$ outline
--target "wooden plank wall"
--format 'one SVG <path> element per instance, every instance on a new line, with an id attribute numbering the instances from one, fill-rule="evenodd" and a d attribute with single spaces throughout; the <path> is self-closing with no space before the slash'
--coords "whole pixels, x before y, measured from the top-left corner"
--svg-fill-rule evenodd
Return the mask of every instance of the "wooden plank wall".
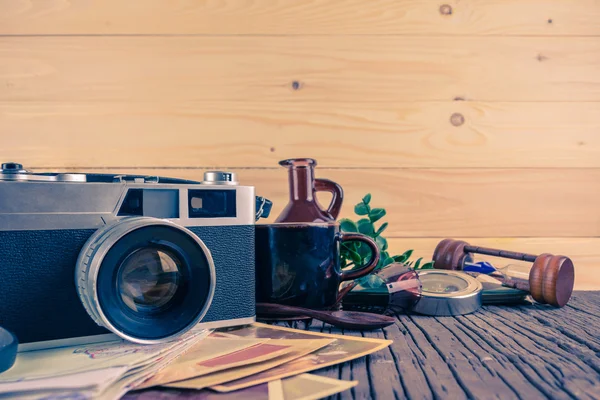
<path id="1" fill-rule="evenodd" d="M 375 205 L 388 208 L 388 235 L 394 253 L 413 247 L 417 256 L 429 257 L 436 243 L 443 237 L 465 238 L 472 243 L 522 251 L 563 253 L 575 259 L 577 289 L 600 289 L 600 2 L 596 0 L 206 0 L 134 0 L 0 0 L 0 160 L 17 160 L 31 169 L 118 171 L 201 179 L 204 169 L 236 169 L 244 183 L 256 185 L 259 193 L 275 200 L 274 217 L 286 203 L 286 175 L 276 162 L 290 157 L 311 157 L 319 160 L 318 175 L 338 181 L 347 191 L 343 216 L 352 215 L 352 205 L 370 191 Z"/>

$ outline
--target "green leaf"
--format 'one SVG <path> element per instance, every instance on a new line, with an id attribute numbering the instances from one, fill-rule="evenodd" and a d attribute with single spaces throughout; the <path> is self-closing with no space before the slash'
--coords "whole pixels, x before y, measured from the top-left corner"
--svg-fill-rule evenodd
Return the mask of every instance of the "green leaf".
<path id="1" fill-rule="evenodd" d="M 358 222 L 358 231 L 363 234 L 370 236 L 374 235 L 374 230 L 373 225 L 369 219 L 360 219 Z"/>
<path id="2" fill-rule="evenodd" d="M 387 228 L 388 224 L 386 221 L 385 224 L 384 222 L 376 232 L 377 237 L 378 236 Z"/>
<path id="3" fill-rule="evenodd" d="M 420 267 L 421 271 L 423 269 L 433 269 L 434 267 L 434 262 L 429 262 L 424 264 Z"/>
<path id="4" fill-rule="evenodd" d="M 359 253 L 356 252 L 349 248 L 348 246 L 344 245 L 345 247 L 345 251 L 347 255 L 354 263 L 358 265 L 361 264 L 362 260 L 362 258 Z"/>
<path id="5" fill-rule="evenodd" d="M 367 245 L 358 243 L 359 244 L 357 252 L 360 254 L 363 260 L 371 257 L 372 253 L 370 249 Z"/>
<path id="6" fill-rule="evenodd" d="M 346 265 L 348 260 L 351 260 L 351 256 L 349 252 L 349 250 L 342 246 L 340 250 L 340 258 L 341 262 L 344 266 Z"/>
<path id="7" fill-rule="evenodd" d="M 414 268 L 415 270 L 420 268 L 419 267 L 419 266 L 422 260 L 422 257 L 418 259 L 417 260 L 414 266 Z"/>
<path id="8" fill-rule="evenodd" d="M 369 204 L 371 200 L 371 194 L 369 193 L 365 195 L 362 200 L 364 204 Z"/>
<path id="9" fill-rule="evenodd" d="M 369 210 L 368 206 L 364 203 L 360 203 L 356 205 L 355 206 L 354 210 L 356 214 L 360 216 L 369 214 Z"/>
<path id="10" fill-rule="evenodd" d="M 383 251 L 380 254 L 380 258 L 378 263 L 377 265 L 377 269 L 382 268 L 384 265 L 385 261 L 389 258 L 389 254 L 387 252 Z"/>
<path id="11" fill-rule="evenodd" d="M 384 209 L 380 208 L 375 208 L 374 210 L 373 208 L 369 214 L 369 218 L 371 222 L 375 222 L 379 220 L 385 216 L 386 215 L 386 211 Z"/>
<path id="12" fill-rule="evenodd" d="M 407 260 L 404 255 L 398 255 L 393 257 L 396 262 L 401 263 L 405 263 Z"/>
<path id="13" fill-rule="evenodd" d="M 358 232 L 358 228 L 357 224 L 353 221 L 349 219 L 341 219 L 340 222 L 340 229 L 344 232 L 351 232 L 355 233 Z"/>
<path id="14" fill-rule="evenodd" d="M 383 265 L 384 267 L 390 264 L 394 263 L 394 259 L 389 257 L 388 258 L 384 260 Z"/>
<path id="15" fill-rule="evenodd" d="M 388 246 L 387 240 L 384 238 L 380 236 L 377 236 L 375 240 L 380 249 L 380 250 L 384 251 L 387 250 Z"/>
<path id="16" fill-rule="evenodd" d="M 408 250 L 399 256 L 394 256 L 395 261 L 400 263 L 404 263 L 405 262 L 409 259 L 412 254 L 413 250 Z"/>
<path id="17" fill-rule="evenodd" d="M 349 243 L 345 242 L 347 243 L 342 243 L 341 246 L 340 251 L 341 255 L 343 255 L 347 252 L 350 251 L 354 251 L 352 245 L 354 243 Z"/>

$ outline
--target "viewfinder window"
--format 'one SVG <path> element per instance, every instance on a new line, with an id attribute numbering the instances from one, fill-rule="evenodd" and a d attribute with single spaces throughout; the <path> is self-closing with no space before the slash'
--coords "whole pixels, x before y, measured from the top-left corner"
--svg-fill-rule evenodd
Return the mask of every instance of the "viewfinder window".
<path id="1" fill-rule="evenodd" d="M 143 189 L 129 189 L 125 198 L 122 204 L 118 213 L 119 216 L 127 216 L 131 215 L 140 216 L 144 215 L 143 212 Z"/>
<path id="2" fill-rule="evenodd" d="M 147 216 L 159 218 L 179 218 L 179 190 L 175 189 L 140 189 L 137 188 L 129 190 L 122 204 L 118 213 L 119 216 Z"/>
<path id="3" fill-rule="evenodd" d="M 236 217 L 236 190 L 188 190 L 189 198 L 189 218 L 215 218 Z"/>

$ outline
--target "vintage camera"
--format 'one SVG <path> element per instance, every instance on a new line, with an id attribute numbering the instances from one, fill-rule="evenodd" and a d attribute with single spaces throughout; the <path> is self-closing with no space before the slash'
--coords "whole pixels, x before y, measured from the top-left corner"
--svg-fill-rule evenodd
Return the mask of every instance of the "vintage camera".
<path id="1" fill-rule="evenodd" d="M 255 322 L 255 221 L 268 215 L 271 203 L 267 200 L 256 196 L 254 187 L 239 185 L 233 172 L 206 172 L 202 182 L 151 176 L 73 173 L 32 173 L 16 163 L 4 163 L 0 172 L 0 325 L 16 334 L 22 350 L 109 340 L 118 336 L 137 343 L 151 344 L 171 340 L 194 327 L 219 328 Z"/>

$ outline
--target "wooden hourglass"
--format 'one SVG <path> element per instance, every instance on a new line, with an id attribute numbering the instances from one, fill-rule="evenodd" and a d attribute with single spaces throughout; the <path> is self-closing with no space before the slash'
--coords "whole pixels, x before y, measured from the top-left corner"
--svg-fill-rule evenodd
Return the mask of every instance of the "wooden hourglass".
<path id="1" fill-rule="evenodd" d="M 503 270 L 503 283 L 508 286 L 524 290 L 530 293 L 533 299 L 539 303 L 562 307 L 567 304 L 571 296 L 574 284 L 574 268 L 572 260 L 565 256 L 546 253 L 537 255 L 472 246 L 463 241 L 451 239 L 444 239 L 437 245 L 433 255 L 434 269 L 462 270 L 464 266 L 473 263 L 473 254 L 479 254 L 530 262 L 534 263 L 529 270 L 525 270 L 525 274 L 514 273 L 508 268 L 495 268 L 499 271 Z"/>

